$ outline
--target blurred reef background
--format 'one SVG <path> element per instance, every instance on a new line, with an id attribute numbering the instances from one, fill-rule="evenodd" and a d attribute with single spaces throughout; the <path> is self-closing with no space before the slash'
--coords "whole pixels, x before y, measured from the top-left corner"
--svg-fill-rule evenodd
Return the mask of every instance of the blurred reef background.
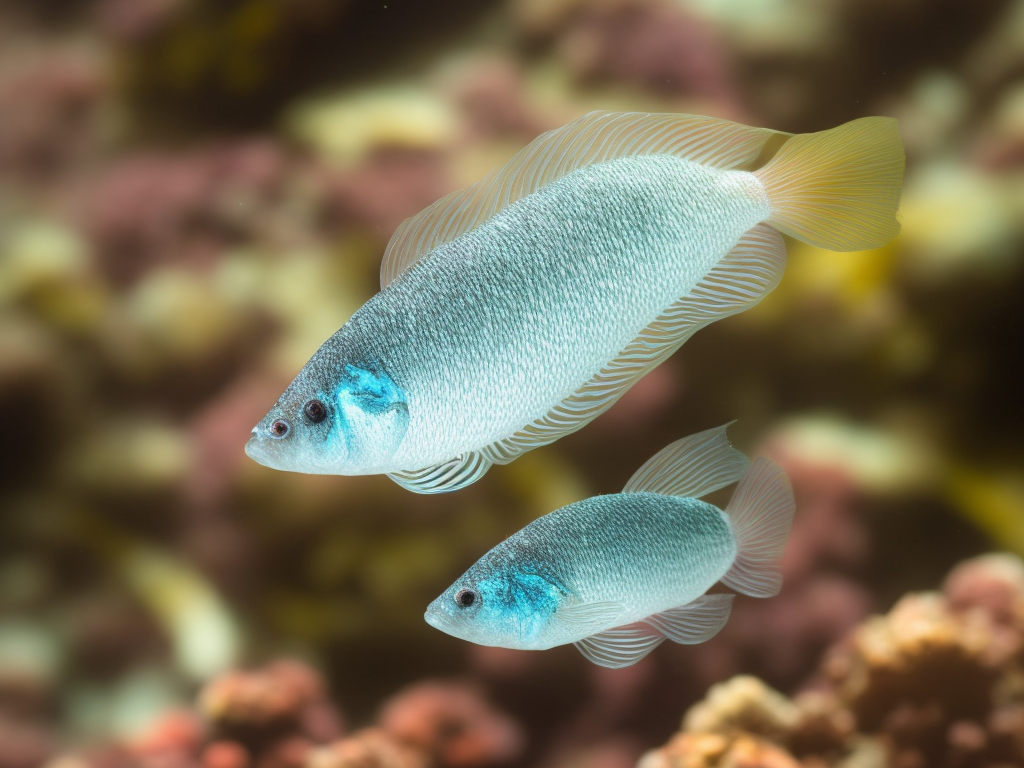
<path id="1" fill-rule="evenodd" d="M 693 766 L 1024 766 L 1024 132 L 1024 0 L 0 0 L 0 409 L 5 425 L 0 470 L 0 768 L 476 768 L 689 768 Z M 380 258 L 394 227 L 445 193 L 471 183 L 543 132 L 592 109 L 697 112 L 799 133 L 878 113 L 899 118 L 908 158 L 900 237 L 881 250 L 837 255 L 792 242 L 785 280 L 758 308 L 706 328 L 586 430 L 523 457 L 455 495 L 416 497 L 382 477 L 317 477 L 271 472 L 242 454 L 248 432 L 316 348 L 377 290 Z M 487 549 L 532 519 L 585 496 L 616 491 L 642 462 L 673 439 L 735 419 L 733 444 L 775 458 L 791 475 L 799 505 L 779 598 L 738 601 L 726 630 L 703 646 L 664 645 L 638 666 L 616 672 L 591 666 L 571 647 L 536 654 L 470 646 L 423 623 L 424 606 Z"/>

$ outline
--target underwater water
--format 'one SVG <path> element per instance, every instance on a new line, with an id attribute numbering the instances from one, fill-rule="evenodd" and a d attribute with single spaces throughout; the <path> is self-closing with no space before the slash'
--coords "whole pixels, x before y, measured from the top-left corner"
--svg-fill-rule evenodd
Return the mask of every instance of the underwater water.
<path id="1" fill-rule="evenodd" d="M 829 765 L 855 759 L 878 765 L 1024 765 L 1024 445 L 1021 291 L 1024 280 L 1024 2 L 571 0 L 333 2 L 329 0 L 7 0 L 0 4 L 0 406 L 6 429 L 0 469 L 0 768 L 142 766 L 472 768 L 479 766 Z M 454 494 L 414 495 L 381 476 L 315 476 L 268 470 L 243 454 L 251 429 L 322 342 L 379 289 L 380 260 L 396 226 L 445 194 L 473 183 L 537 137 L 592 110 L 695 113 L 801 134 L 873 114 L 897 118 L 907 160 L 898 238 L 878 250 L 835 254 L 791 239 L 783 281 L 757 307 L 704 328 L 587 428 L 532 451 Z M 422 620 L 426 606 L 485 552 L 543 514 L 594 495 L 617 493 L 641 464 L 671 441 L 736 419 L 729 436 L 743 454 L 770 457 L 791 477 L 797 508 L 776 598 L 737 597 L 725 629 L 702 645 L 663 644 L 637 665 L 617 670 L 593 666 L 570 646 L 527 652 L 477 646 L 439 632 Z"/>

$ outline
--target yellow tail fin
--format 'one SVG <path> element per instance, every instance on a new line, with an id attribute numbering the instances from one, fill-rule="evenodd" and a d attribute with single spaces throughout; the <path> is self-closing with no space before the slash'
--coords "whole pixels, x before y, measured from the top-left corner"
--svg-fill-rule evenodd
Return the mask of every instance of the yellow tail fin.
<path id="1" fill-rule="evenodd" d="M 770 223 L 784 233 L 822 248 L 839 251 L 863 250 L 882 246 L 898 233 L 900 226 L 896 218 L 904 168 L 904 154 L 894 118 L 866 117 L 822 132 L 798 135 L 788 140 L 766 166 L 755 172 L 765 187 L 772 210 Z"/>

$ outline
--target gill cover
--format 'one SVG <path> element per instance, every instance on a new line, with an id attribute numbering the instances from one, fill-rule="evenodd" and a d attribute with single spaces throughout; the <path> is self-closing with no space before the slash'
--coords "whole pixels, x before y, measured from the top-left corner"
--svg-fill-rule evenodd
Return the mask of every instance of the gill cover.
<path id="1" fill-rule="evenodd" d="M 366 472 L 385 464 L 396 452 L 408 428 L 409 412 L 406 395 L 385 372 L 348 364 L 344 366 L 336 397 L 337 413 L 337 430 L 346 446 L 348 463 Z"/>

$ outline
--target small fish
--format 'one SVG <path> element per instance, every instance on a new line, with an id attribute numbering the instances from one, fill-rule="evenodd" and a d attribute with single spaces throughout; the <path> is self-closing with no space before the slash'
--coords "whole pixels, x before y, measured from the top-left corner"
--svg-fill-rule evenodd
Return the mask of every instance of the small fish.
<path id="1" fill-rule="evenodd" d="M 867 117 L 824 132 L 796 136 L 701 116 L 594 112 L 536 139 L 502 168 L 473 186 L 449 195 L 399 226 L 383 259 L 380 290 L 323 344 L 255 428 L 245 450 L 250 457 L 270 467 L 297 472 L 356 475 L 384 473 L 411 490 L 427 493 L 456 490 L 479 479 L 493 463 L 502 464 L 586 425 L 703 326 L 756 304 L 781 278 L 787 253 L 780 232 L 835 251 L 878 247 L 894 237 L 904 158 L 894 119 Z"/>
<path id="2" fill-rule="evenodd" d="M 477 644 L 536 651 L 572 642 L 591 662 L 608 667 L 624 667 L 639 661 L 665 639 L 692 645 L 712 638 L 728 621 L 733 594 L 705 594 L 718 581 L 741 593 L 757 597 L 775 596 L 782 585 L 778 566 L 791 525 L 795 504 L 786 474 L 769 460 L 760 458 L 751 463 L 728 444 L 725 425 L 675 442 L 644 464 L 627 483 L 622 493 L 588 498 L 541 517 L 490 550 L 426 609 L 425 620 L 437 629 Z M 739 480 L 739 484 L 725 512 L 698 498 Z"/>

